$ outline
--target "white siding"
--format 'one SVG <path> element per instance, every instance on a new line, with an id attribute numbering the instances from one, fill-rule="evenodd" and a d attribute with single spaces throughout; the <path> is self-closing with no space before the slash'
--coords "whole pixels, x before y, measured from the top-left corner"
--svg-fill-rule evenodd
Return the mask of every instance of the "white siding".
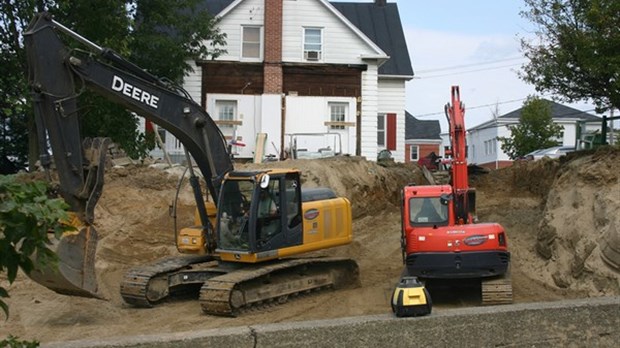
<path id="1" fill-rule="evenodd" d="M 193 71 L 189 73 L 189 75 L 184 77 L 183 86 L 192 98 L 196 103 L 200 104 L 201 98 L 202 69 L 196 65 L 193 60 L 185 62 L 192 67 Z"/>
<path id="2" fill-rule="evenodd" d="M 355 64 L 362 64 L 361 55 L 374 55 L 378 53 L 373 49 L 319 1 L 315 0 L 298 0 L 294 1 L 284 1 L 283 6 L 283 62 L 303 62 L 303 27 L 323 28 L 323 49 L 321 62 L 328 63 Z"/>
<path id="3" fill-rule="evenodd" d="M 506 160 L 509 158 L 501 151 L 501 142 L 495 139 L 499 136 L 502 136 L 502 130 L 507 131 L 507 127 L 503 126 L 499 128 L 493 127 L 478 130 L 470 131 L 467 136 L 468 154 L 467 161 L 471 164 L 481 164 L 494 162 L 498 160 Z"/>
<path id="4" fill-rule="evenodd" d="M 236 147 L 232 150 L 237 153 L 236 157 L 245 158 L 252 158 L 255 147 L 255 134 L 260 131 L 260 120 L 261 100 L 260 96 L 232 94 L 209 94 L 207 98 L 207 111 L 215 120 L 219 119 L 216 112 L 216 101 L 220 100 L 233 101 L 237 102 L 237 120 L 242 121 L 242 125 L 236 127 L 236 136 L 247 146 L 243 147 Z M 222 131 L 225 136 L 232 136 L 234 128 L 223 128 Z"/>
<path id="5" fill-rule="evenodd" d="M 264 4 L 263 0 L 244 0 L 222 18 L 218 25 L 222 33 L 226 33 L 226 47 L 227 53 L 220 56 L 217 60 L 241 60 L 241 27 L 247 25 L 264 27 Z M 261 48 L 264 49 L 264 41 Z"/>
<path id="6" fill-rule="evenodd" d="M 485 154 L 485 146 L 484 142 L 495 137 L 511 137 L 511 133 L 507 125 L 516 125 L 518 121 L 514 120 L 503 120 L 504 122 L 497 124 L 488 123 L 488 126 L 477 129 L 471 130 L 468 135 L 468 144 L 475 149 L 475 153 L 469 153 L 468 159 L 469 163 L 475 163 L 480 164 L 489 163 L 497 161 L 510 161 L 509 156 L 501 150 L 501 141 L 497 140 L 497 152 L 494 154 Z M 561 142 L 563 146 L 575 146 L 577 129 L 577 120 L 573 119 L 569 120 L 555 120 L 555 123 L 564 126 Z"/>
<path id="7" fill-rule="evenodd" d="M 562 145 L 565 146 L 576 146 L 577 126 L 576 122 L 564 123 L 560 122 L 559 124 L 563 126 L 564 127 L 563 132 Z"/>
<path id="8" fill-rule="evenodd" d="M 376 160 L 378 152 L 377 139 L 377 127 L 378 105 L 378 70 L 377 65 L 369 62 L 367 70 L 362 73 L 362 100 L 361 121 L 362 125 L 361 134 L 361 155 L 365 157 L 369 160 Z"/>
<path id="9" fill-rule="evenodd" d="M 261 115 L 257 117 L 260 121 L 259 129 L 261 133 L 267 133 L 267 140 L 265 146 L 265 154 L 267 155 L 271 154 L 275 155 L 279 158 L 281 136 L 282 100 L 281 95 L 265 94 L 261 98 Z M 275 148 L 279 150 L 277 152 Z"/>
<path id="10" fill-rule="evenodd" d="M 404 162 L 405 150 L 405 100 L 406 96 L 405 89 L 405 80 L 393 79 L 379 79 L 378 86 L 378 113 L 394 113 L 397 115 L 396 134 L 396 150 L 392 152 L 392 156 L 396 162 Z M 382 149 L 376 149 L 380 151 Z"/>
<path id="11" fill-rule="evenodd" d="M 344 122 L 356 122 L 356 102 L 354 97 L 314 97 L 286 96 L 286 129 L 285 134 L 304 133 L 336 133 L 340 134 L 342 149 L 338 149 L 331 144 L 335 137 L 329 137 L 303 138 L 304 146 L 308 146 L 311 152 L 319 148 L 329 146 L 336 151 L 340 151 L 344 154 L 355 155 L 356 131 L 356 127 L 346 127 L 341 130 L 333 130 L 324 124 L 325 121 L 330 121 L 329 103 L 344 103 L 348 105 L 347 110 L 347 118 Z M 290 146 L 288 137 L 285 137 L 286 147 Z"/>

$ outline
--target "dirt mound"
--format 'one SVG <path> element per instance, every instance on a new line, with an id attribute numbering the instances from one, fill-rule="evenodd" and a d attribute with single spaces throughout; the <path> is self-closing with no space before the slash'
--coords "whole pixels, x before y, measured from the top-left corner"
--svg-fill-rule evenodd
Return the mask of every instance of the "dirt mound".
<path id="1" fill-rule="evenodd" d="M 334 190 L 337 195 L 345 197 L 351 201 L 354 219 L 382 209 L 398 207 L 400 198 L 400 191 L 404 185 L 411 183 L 423 183 L 424 179 L 418 166 L 413 164 L 397 164 L 389 161 L 384 165 L 379 165 L 375 162 L 370 162 L 360 157 L 343 156 L 319 159 L 315 160 L 298 160 L 278 162 L 272 162 L 261 164 L 249 164 L 238 166 L 243 169 L 280 168 L 293 168 L 301 170 L 302 187 L 328 187 Z"/>
<path id="2" fill-rule="evenodd" d="M 161 169 L 138 166 L 110 169 L 106 174 L 103 195 L 96 209 L 96 226 L 100 236 L 96 263 L 101 291 L 109 300 L 103 301 L 58 295 L 34 283 L 21 274 L 9 289 L 11 316 L 0 328 L 0 335 L 13 335 L 45 342 L 76 339 L 182 331 L 300 320 L 321 319 L 390 312 L 389 301 L 392 289 L 402 270 L 400 243 L 400 190 L 404 184 L 425 182 L 416 166 L 400 164 L 379 165 L 357 157 L 320 159 L 237 165 L 239 170 L 281 167 L 301 169 L 304 187 L 329 187 L 352 202 L 354 239 L 352 244 L 321 252 L 330 255 L 355 258 L 360 265 L 362 288 L 320 293 L 257 312 L 249 312 L 238 318 L 221 318 L 202 315 L 197 300 L 168 301 L 152 309 L 136 309 L 124 304 L 118 292 L 123 274 L 132 266 L 176 253 L 173 234 L 175 226 L 169 212 L 183 168 Z M 520 164 L 510 168 L 472 177 L 472 184 L 478 191 L 478 214 L 480 221 L 498 222 L 506 228 L 511 253 L 515 302 L 530 302 L 611 294 L 619 295 L 618 273 L 601 261 L 599 242 L 606 236 L 619 230 L 618 152 L 574 158 L 564 163 L 557 161 L 540 161 Z M 181 185 L 176 226 L 193 225 L 194 202 L 186 179 Z M 472 304 L 454 303 L 448 304 L 435 303 L 436 310 Z M 537 250 L 541 243 L 547 245 L 550 257 L 542 257 Z"/>
<path id="3" fill-rule="evenodd" d="M 604 150 L 589 156 L 574 158 L 563 164 L 556 177 L 553 185 L 547 196 L 543 218 L 540 223 L 536 250 L 546 260 L 544 277 L 550 277 L 557 287 L 584 291 L 591 295 L 614 295 L 620 293 L 620 280 L 618 270 L 603 262 L 607 255 L 602 252 L 606 248 L 620 250 L 618 234 L 620 230 L 620 184 L 619 180 L 620 166 L 620 152 Z"/>

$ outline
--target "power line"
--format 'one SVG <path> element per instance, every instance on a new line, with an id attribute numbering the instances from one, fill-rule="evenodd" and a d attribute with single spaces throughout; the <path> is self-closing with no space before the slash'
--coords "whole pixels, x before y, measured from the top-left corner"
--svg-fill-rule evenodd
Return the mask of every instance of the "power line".
<path id="1" fill-rule="evenodd" d="M 452 70 L 463 68 L 466 68 L 476 66 L 493 64 L 501 62 L 504 62 L 518 60 L 522 60 L 526 58 L 524 57 L 512 57 L 510 58 L 500 59 L 491 61 L 487 61 L 475 63 L 458 65 L 439 68 L 420 70 L 416 72 L 421 73 L 435 72 L 439 71 Z"/>
<path id="2" fill-rule="evenodd" d="M 518 98 L 520 99 L 516 99 L 498 102 L 490 104 L 479 105 L 471 107 L 466 106 L 466 110 L 478 109 L 481 108 L 510 103 L 518 102 L 526 99 L 528 98 Z M 443 110 L 442 112 L 438 112 L 422 114 L 418 115 L 412 115 L 416 118 L 421 118 L 431 116 L 439 115 L 443 115 L 444 114 Z"/>
<path id="3" fill-rule="evenodd" d="M 425 79 L 441 77 L 451 76 L 469 73 L 478 72 L 482 71 L 495 70 L 511 67 L 518 66 L 522 64 L 511 64 L 509 65 L 505 65 L 501 66 L 478 69 L 463 71 L 459 71 L 451 73 L 437 75 L 421 76 L 415 76 L 414 79 Z"/>

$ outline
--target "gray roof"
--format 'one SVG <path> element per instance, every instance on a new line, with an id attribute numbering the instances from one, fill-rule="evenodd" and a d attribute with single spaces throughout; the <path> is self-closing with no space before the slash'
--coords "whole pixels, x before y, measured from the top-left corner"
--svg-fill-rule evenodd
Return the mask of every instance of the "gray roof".
<path id="1" fill-rule="evenodd" d="M 440 124 L 438 120 L 419 120 L 412 115 L 406 111 L 405 114 L 405 140 L 426 139 L 435 139 L 439 140 L 441 139 L 440 135 L 441 131 Z"/>
<path id="2" fill-rule="evenodd" d="M 576 119 L 588 121 L 592 121 L 601 120 L 601 118 L 597 116 L 575 109 L 546 99 L 542 99 L 550 103 L 551 109 L 551 114 L 553 119 Z M 511 118 L 520 119 L 522 107 L 518 109 L 503 115 L 498 118 L 500 119 L 506 119 Z"/>
<path id="3" fill-rule="evenodd" d="M 384 5 L 378 5 L 374 3 L 358 3 L 330 2 L 338 11 L 387 54 L 391 58 L 381 66 L 378 71 L 380 75 L 413 76 L 414 74 L 403 30 L 397 5 L 396 3 L 388 3 Z M 217 14 L 233 2 L 233 0 L 205 0 L 208 11 L 213 15 Z"/>
<path id="4" fill-rule="evenodd" d="M 344 15 L 347 19 L 359 29 L 391 58 L 379 68 L 379 74 L 384 75 L 413 76 L 413 70 L 403 30 L 397 5 L 396 3 L 388 3 L 384 5 L 378 5 L 374 3 L 358 3 L 330 2 L 334 7 Z"/>
<path id="5" fill-rule="evenodd" d="M 202 3 L 207 6 L 206 7 L 209 13 L 214 16 L 221 12 L 223 10 L 231 4 L 234 0 L 206 0 Z"/>

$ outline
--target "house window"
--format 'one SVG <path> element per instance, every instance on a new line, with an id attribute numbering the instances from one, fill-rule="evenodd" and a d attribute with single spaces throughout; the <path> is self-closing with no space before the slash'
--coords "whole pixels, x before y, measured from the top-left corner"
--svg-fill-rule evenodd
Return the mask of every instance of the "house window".
<path id="1" fill-rule="evenodd" d="M 236 120 L 237 106 L 237 101 L 221 100 L 216 100 L 216 113 L 220 121 L 232 121 Z M 232 125 L 227 125 L 223 124 L 219 127 L 223 129 L 226 128 L 232 128 Z"/>
<path id="2" fill-rule="evenodd" d="M 320 61 L 322 56 L 322 28 L 304 28 L 304 59 L 307 61 Z"/>
<path id="3" fill-rule="evenodd" d="M 252 27 L 248 26 L 246 27 L 242 27 L 242 58 L 252 58 L 256 59 L 260 58 L 261 54 L 261 27 Z"/>
<path id="4" fill-rule="evenodd" d="M 492 155 L 497 153 L 497 140 L 495 139 L 496 138 L 485 141 L 484 140 L 485 151 L 485 155 Z"/>
<path id="5" fill-rule="evenodd" d="M 333 122 L 345 122 L 347 118 L 348 107 L 348 103 L 329 103 L 330 121 Z M 338 129 L 340 130 L 346 127 L 343 125 L 331 125 L 329 129 Z"/>
<path id="6" fill-rule="evenodd" d="M 418 159 L 419 146 L 415 145 L 411 145 L 410 148 L 410 155 L 411 161 L 417 161 Z"/>
<path id="7" fill-rule="evenodd" d="M 379 114 L 377 118 L 377 145 L 380 147 L 385 147 L 386 141 L 385 119 L 385 114 Z"/>

